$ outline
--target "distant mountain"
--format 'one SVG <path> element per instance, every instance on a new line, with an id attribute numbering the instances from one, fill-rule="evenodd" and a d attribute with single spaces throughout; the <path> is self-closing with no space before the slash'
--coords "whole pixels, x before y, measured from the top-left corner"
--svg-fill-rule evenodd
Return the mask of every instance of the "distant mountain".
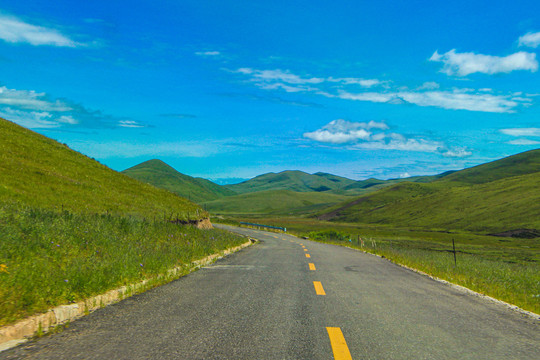
<path id="1" fill-rule="evenodd" d="M 285 171 L 278 173 L 269 173 L 261 175 L 247 181 L 238 184 L 228 185 L 225 187 L 239 194 L 271 190 L 288 190 L 298 192 L 327 192 L 337 191 L 348 185 L 355 183 L 355 181 L 350 179 L 329 174 L 323 173 L 310 174 L 300 171 Z"/>
<path id="2" fill-rule="evenodd" d="M 225 196 L 235 195 L 233 191 L 202 178 L 196 178 L 182 174 L 161 160 L 153 159 L 142 163 L 125 170 L 121 172 L 130 177 L 149 184 L 168 190 L 193 201 L 198 202 L 213 200 Z"/>
<path id="3" fill-rule="evenodd" d="M 164 190 L 135 180 L 113 170 L 84 155 L 70 149 L 65 145 L 8 121 L 0 118 L 0 202 L 19 203 L 28 206 L 83 213 L 115 214 L 125 216 L 130 215 L 149 218 L 162 217 L 166 214 L 178 214 L 188 216 L 192 219 L 196 216 L 202 218 L 208 215 L 197 205 L 183 198 Z"/>
<path id="4" fill-rule="evenodd" d="M 518 229 L 540 229 L 540 149 L 537 149 L 464 170 L 444 174 L 434 181 L 427 183 L 401 182 L 353 199 L 325 210 L 318 214 L 319 219 L 343 222 L 389 224 L 393 226 L 413 227 L 446 230 L 468 230 L 482 232 L 500 232 Z"/>

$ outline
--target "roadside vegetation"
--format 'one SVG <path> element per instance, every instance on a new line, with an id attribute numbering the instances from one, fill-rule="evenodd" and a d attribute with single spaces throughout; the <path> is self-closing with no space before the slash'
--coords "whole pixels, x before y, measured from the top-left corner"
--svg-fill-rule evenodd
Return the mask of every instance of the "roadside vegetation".
<path id="1" fill-rule="evenodd" d="M 438 231 L 423 229 L 402 228 L 380 225 L 337 223 L 297 217 L 279 218 L 265 217 L 233 218 L 212 219 L 217 222 L 225 222 L 238 225 L 238 221 L 250 221 L 269 225 L 286 227 L 288 233 L 322 242 L 354 248 L 382 256 L 396 263 L 410 267 L 489 296 L 508 302 L 529 311 L 540 314 L 540 242 L 538 238 L 531 239 L 480 235 L 464 231 Z M 456 265 L 454 261 L 452 238 L 456 247 Z"/>
<path id="2" fill-rule="evenodd" d="M 207 218 L 209 214 L 196 204 L 169 191 L 145 184 L 110 169 L 94 160 L 72 150 L 62 144 L 0 118 L 0 326 L 12 323 L 27 316 L 47 310 L 55 306 L 83 300 L 115 288 L 150 279 L 153 286 L 172 279 L 168 278 L 155 279 L 175 267 L 189 267 L 191 262 L 244 242 L 244 238 L 217 230 L 201 230 L 181 223 L 195 222 Z"/>
<path id="3" fill-rule="evenodd" d="M 156 222 L 134 218 L 101 214 L 80 214 L 67 211 L 60 212 L 13 204 L 2 203 L 0 207 L 0 300 L 0 327 L 33 314 L 41 312 L 58 305 L 76 302 L 121 286 L 131 284 L 163 274 L 173 267 L 185 266 L 187 271 L 191 262 L 222 250 L 245 242 L 244 238 L 219 230 L 200 230 L 192 226 L 182 226 L 161 220 Z"/>

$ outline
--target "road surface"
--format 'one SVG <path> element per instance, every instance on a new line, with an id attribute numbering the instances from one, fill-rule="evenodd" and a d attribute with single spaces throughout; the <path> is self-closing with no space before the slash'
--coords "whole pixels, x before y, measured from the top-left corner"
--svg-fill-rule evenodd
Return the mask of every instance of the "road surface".
<path id="1" fill-rule="evenodd" d="M 540 359 L 540 339 L 539 322 L 496 303 L 474 296 L 405 269 L 380 258 L 349 249 L 300 239 L 291 236 L 246 229 L 233 229 L 261 240 L 261 242 L 176 281 L 99 310 L 71 324 L 66 330 L 0 353 L 0 359 L 308 359 Z"/>

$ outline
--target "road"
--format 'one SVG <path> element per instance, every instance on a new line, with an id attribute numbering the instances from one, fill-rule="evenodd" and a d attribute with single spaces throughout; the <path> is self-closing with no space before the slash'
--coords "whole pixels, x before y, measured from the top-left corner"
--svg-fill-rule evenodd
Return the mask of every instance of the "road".
<path id="1" fill-rule="evenodd" d="M 540 334 L 538 321 L 511 310 L 504 306 L 461 291 L 400 267 L 380 258 L 349 249 L 300 239 L 288 235 L 226 227 L 261 240 L 261 242 L 176 281 L 99 310 L 71 324 L 66 330 L 0 353 L 0 359 L 349 359 L 531 359 L 540 357 Z"/>

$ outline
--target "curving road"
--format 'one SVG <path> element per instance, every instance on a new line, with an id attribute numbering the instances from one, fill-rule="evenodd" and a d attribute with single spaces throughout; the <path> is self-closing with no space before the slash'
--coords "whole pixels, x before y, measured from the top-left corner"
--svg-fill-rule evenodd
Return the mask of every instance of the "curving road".
<path id="1" fill-rule="evenodd" d="M 212 265 L 178 280 L 95 312 L 73 323 L 64 331 L 1 353 L 0 359 L 350 359 L 530 359 L 540 358 L 540 339 L 539 322 L 496 303 L 474 296 L 397 266 L 383 259 L 345 248 L 308 241 L 285 235 L 218 225 L 224 228 L 260 239 L 260 243 L 219 261 Z"/>

